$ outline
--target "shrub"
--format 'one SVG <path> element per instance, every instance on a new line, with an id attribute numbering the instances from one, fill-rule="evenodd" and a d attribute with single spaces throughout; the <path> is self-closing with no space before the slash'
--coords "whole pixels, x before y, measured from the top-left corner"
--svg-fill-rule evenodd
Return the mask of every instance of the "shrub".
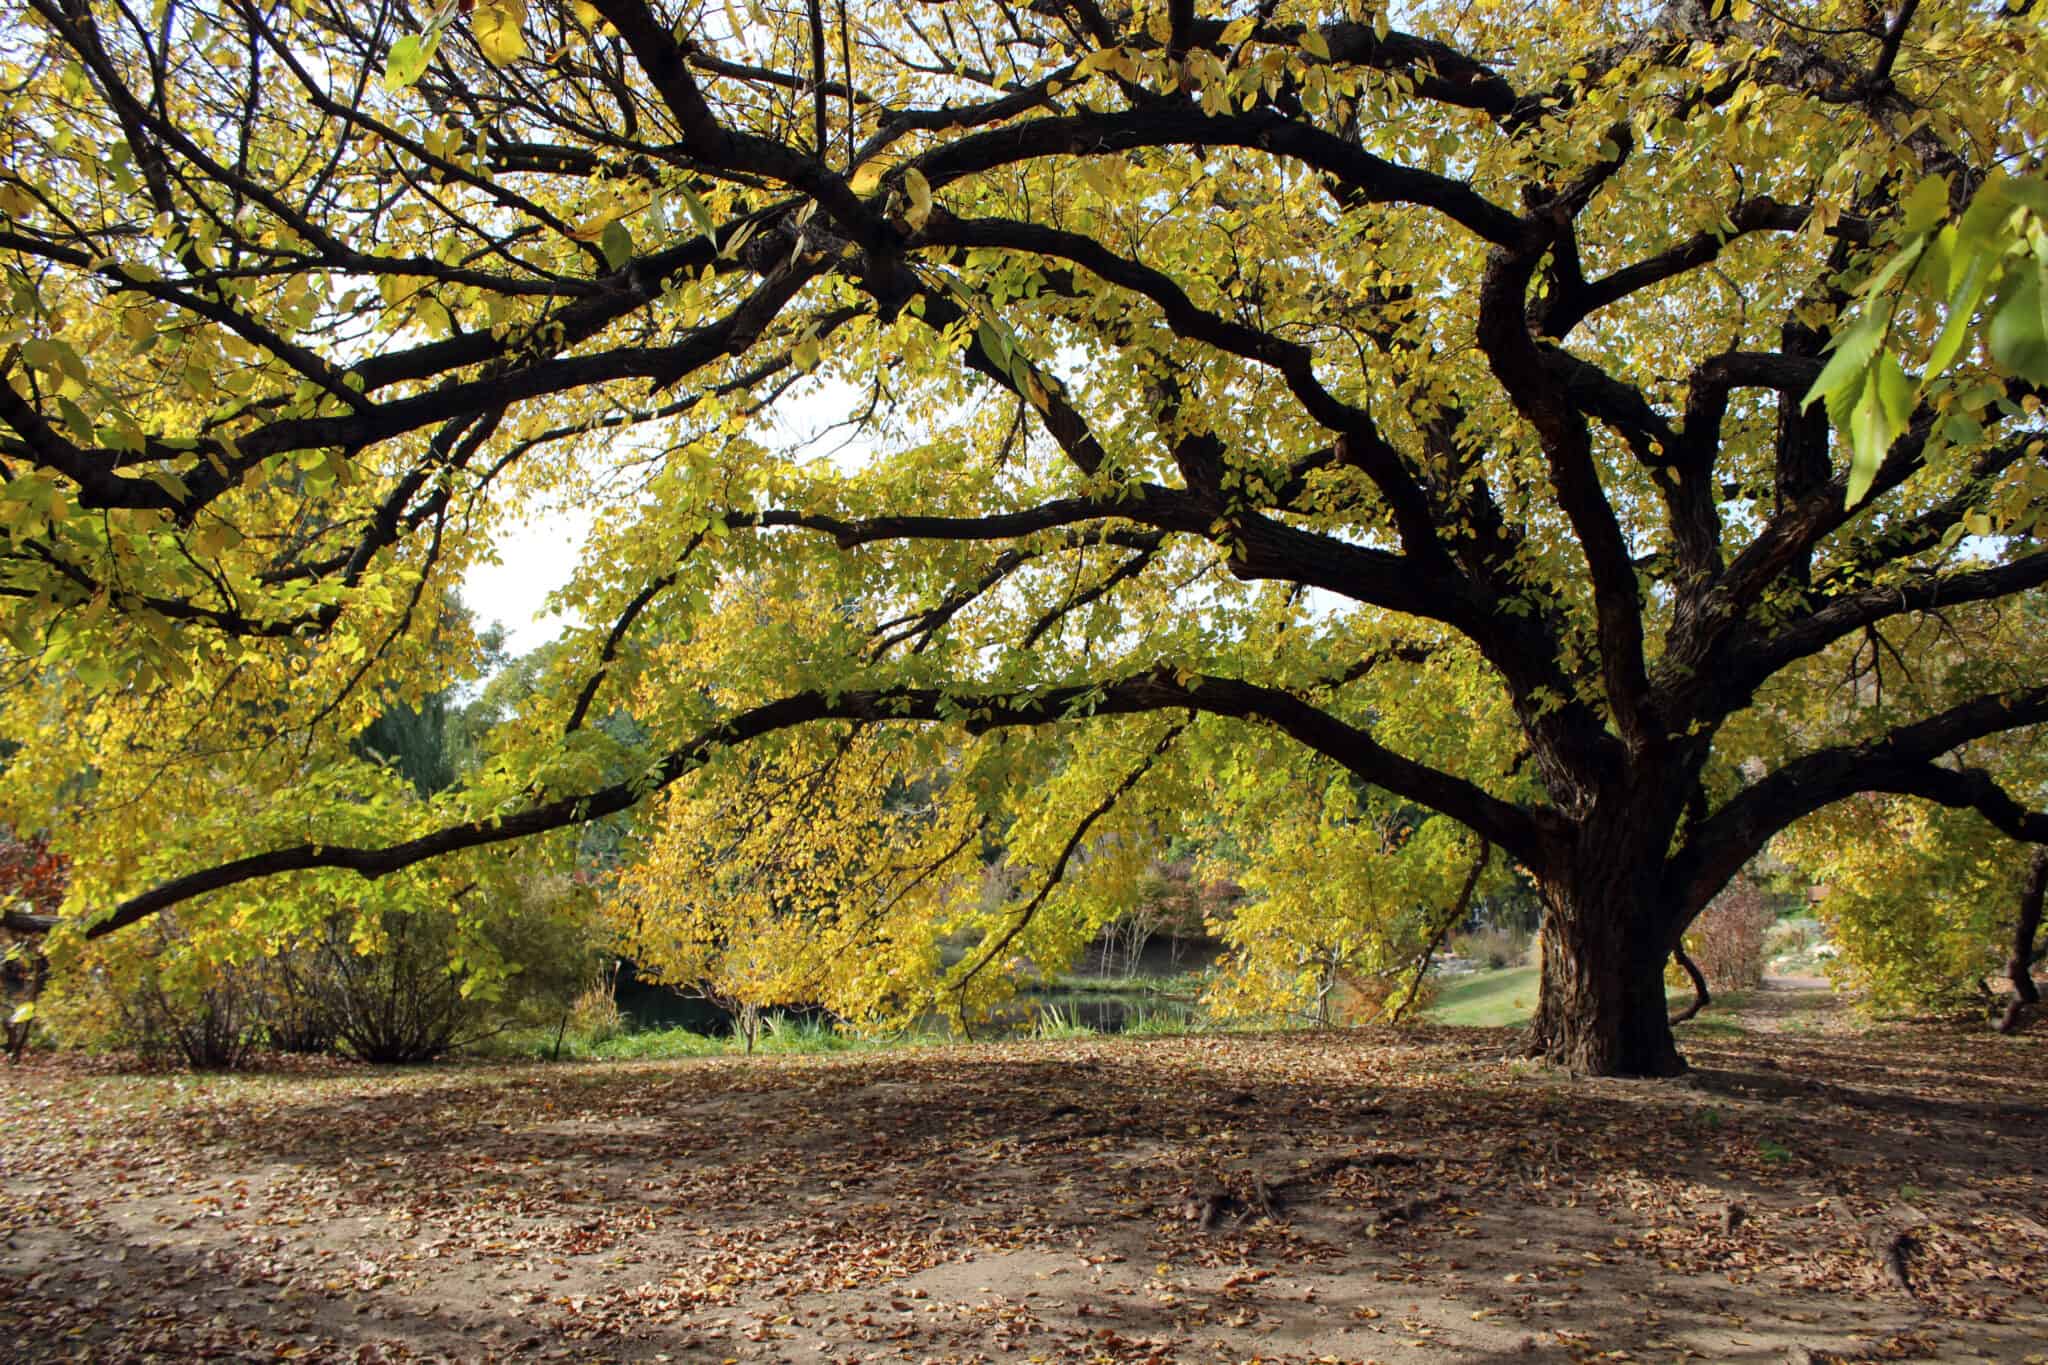
<path id="1" fill-rule="evenodd" d="M 1764 890 L 1746 877 L 1738 876 L 1702 912 L 1684 934 L 1684 947 L 1715 991 L 1753 988 L 1761 983 L 1766 959 L 1766 941 L 1775 918 Z M 1674 984 L 1691 984 L 1673 965 Z"/>
<path id="2" fill-rule="evenodd" d="M 265 1045 L 273 1051 L 298 1055 L 319 1055 L 337 1052 L 339 1043 L 333 1020 L 318 997 L 308 992 L 303 982 L 312 967 L 310 948 L 297 943 L 260 962 L 259 973 L 264 995 L 262 1017 Z"/>
<path id="3" fill-rule="evenodd" d="M 559 1036 L 598 977 L 599 952 L 587 918 L 570 901 L 575 889 L 565 877 L 525 877 L 501 899 L 478 913 L 457 907 L 421 909 L 397 908 L 336 914 L 299 950 L 277 959 L 294 997 L 310 1002 L 312 1015 L 353 1055 L 374 1063 L 403 1064 L 429 1061 L 514 1026 L 551 1026 Z M 618 1010 L 606 991 L 613 1030 L 618 1027 Z"/>
<path id="4" fill-rule="evenodd" d="M 1523 931 L 1492 926 L 1452 935 L 1449 940 L 1452 951 L 1462 958 L 1482 963 L 1489 969 L 1497 970 L 1520 965 L 1529 959 L 1533 942 L 1532 935 Z"/>
<path id="5" fill-rule="evenodd" d="M 377 935 L 372 951 L 360 951 L 355 940 L 360 927 L 344 914 L 330 919 L 303 955 L 295 954 L 282 965 L 297 994 L 312 1002 L 315 1013 L 352 1054 L 371 1063 L 414 1063 L 439 1057 L 461 1042 L 473 1042 L 494 1029 L 483 1027 L 463 994 L 463 973 L 451 958 L 455 927 L 452 915 L 386 910 L 368 928 Z"/>
<path id="6" fill-rule="evenodd" d="M 619 1036 L 625 1031 L 625 1017 L 616 1000 L 614 978 L 608 974 L 605 978 L 576 997 L 569 1010 L 569 1028 L 590 1045 L 601 1044 Z"/>
<path id="7" fill-rule="evenodd" d="M 149 951 L 132 958 L 132 969 L 111 994 L 115 1044 L 135 1048 L 146 1060 L 159 1065 L 181 1065 L 192 1070 L 231 1070 L 244 1066 L 262 1043 L 264 994 L 259 972 L 230 958 L 208 954 L 170 916 L 161 916 L 150 926 L 156 940 Z"/>

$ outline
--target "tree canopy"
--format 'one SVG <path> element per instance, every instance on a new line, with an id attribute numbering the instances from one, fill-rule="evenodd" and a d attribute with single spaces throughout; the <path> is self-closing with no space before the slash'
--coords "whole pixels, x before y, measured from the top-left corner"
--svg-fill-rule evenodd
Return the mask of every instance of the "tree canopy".
<path id="1" fill-rule="evenodd" d="M 380 876 L 640 807 L 736 810 L 743 785 L 811 761 L 945 776 L 916 829 L 792 860 L 846 882 L 863 847 L 920 889 L 964 888 L 992 840 L 1029 873 L 980 920 L 988 953 L 1093 913 L 1118 840 L 1189 810 L 1226 755 L 1275 738 L 1471 835 L 1439 840 L 1462 871 L 1484 845 L 1531 874 L 1548 903 L 1539 1047 L 1596 1073 L 1674 1070 L 1660 969 L 1689 920 L 1776 831 L 1860 791 L 1974 809 L 2009 837 L 2048 839 L 2040 792 L 2007 789 L 1971 754 L 2048 722 L 2048 673 L 2025 611 L 1983 614 L 1986 648 L 1927 657 L 1910 695 L 1851 696 L 1815 727 L 1812 703 L 1903 626 L 2040 593 L 2043 552 L 2048 56 L 2030 3 L 1306 4 L 923 4 L 395 3 L 31 0 L 0 36 L 3 512 L 0 629 L 13 655 L 5 813 L 79 854 L 72 903 L 100 935 L 188 899 L 280 873 Z M 597 508 L 590 548 L 559 602 L 581 622 L 474 777 L 425 801 L 395 789 L 349 743 L 394 701 L 419 701 L 478 660 L 452 586 L 522 499 Z M 843 448 L 789 440 L 786 413 L 807 402 L 840 420 Z M 883 818 L 848 798 L 817 822 L 818 839 Z"/>

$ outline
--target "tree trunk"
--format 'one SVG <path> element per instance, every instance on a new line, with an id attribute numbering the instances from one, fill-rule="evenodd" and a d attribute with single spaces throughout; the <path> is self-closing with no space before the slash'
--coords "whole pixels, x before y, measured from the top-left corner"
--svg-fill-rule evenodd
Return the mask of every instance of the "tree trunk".
<path id="1" fill-rule="evenodd" d="M 1542 929 L 1542 972 L 1539 1005 L 1532 1038 L 1532 1053 L 1584 1074 L 1604 1076 L 1673 1076 L 1686 1070 L 1668 1020 L 1663 968 L 1672 943 L 1646 894 L 1631 894 L 1629 879 L 1614 867 L 1577 877 L 1572 885 L 1546 887 L 1549 912 Z"/>
<path id="2" fill-rule="evenodd" d="M 2010 1034 L 2019 1032 L 2039 1005 L 2040 995 L 2031 977 L 2036 955 L 2035 944 L 2043 916 L 2044 900 L 2048 900 L 2048 848 L 2036 853 L 2021 891 L 2007 973 L 2014 992 L 2012 1000 L 1998 1026 L 2000 1032 Z"/>

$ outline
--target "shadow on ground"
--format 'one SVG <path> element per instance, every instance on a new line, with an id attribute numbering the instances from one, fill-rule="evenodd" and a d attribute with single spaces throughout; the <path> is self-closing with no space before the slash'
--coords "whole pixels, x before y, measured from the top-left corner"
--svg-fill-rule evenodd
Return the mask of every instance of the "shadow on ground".
<path id="1" fill-rule="evenodd" d="M 2041 1042 L 1921 1027 L 1860 1035 L 1753 1032 L 1694 1043 L 1695 1074 L 1677 1082 L 1591 1081 L 1505 1058 L 1511 1034 L 1471 1030 L 1022 1044 L 811 1058 L 169 1081 L 24 1072 L 5 1082 L 6 1238 L 0 1245 L 0 1327 L 40 1359 L 217 1353 L 327 1359 L 496 1358 L 815 1360 L 1462 1360 L 1719 1359 L 2024 1357 L 2048 1336 L 2048 1195 L 2040 1121 L 2048 1092 Z"/>

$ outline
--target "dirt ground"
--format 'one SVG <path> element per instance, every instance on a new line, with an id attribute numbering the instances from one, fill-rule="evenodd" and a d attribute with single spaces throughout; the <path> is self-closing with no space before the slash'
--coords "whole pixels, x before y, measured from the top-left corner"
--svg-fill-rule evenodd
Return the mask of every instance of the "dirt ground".
<path id="1" fill-rule="evenodd" d="M 1688 1035 L 1694 1074 L 1677 1082 L 1592 1081 L 1504 1057 L 1512 1035 L 1482 1029 L 1027 1043 L 801 1058 L 383 1071 L 351 1067 L 204 1080 L 102 1075 L 47 1058 L 0 1075 L 0 1344 L 6 1359 L 897 1361 L 1819 1361 L 1882 1359 L 2048 1361 L 2048 1041 L 1933 1025 L 1848 1030 L 1820 992 L 1777 990 Z"/>

